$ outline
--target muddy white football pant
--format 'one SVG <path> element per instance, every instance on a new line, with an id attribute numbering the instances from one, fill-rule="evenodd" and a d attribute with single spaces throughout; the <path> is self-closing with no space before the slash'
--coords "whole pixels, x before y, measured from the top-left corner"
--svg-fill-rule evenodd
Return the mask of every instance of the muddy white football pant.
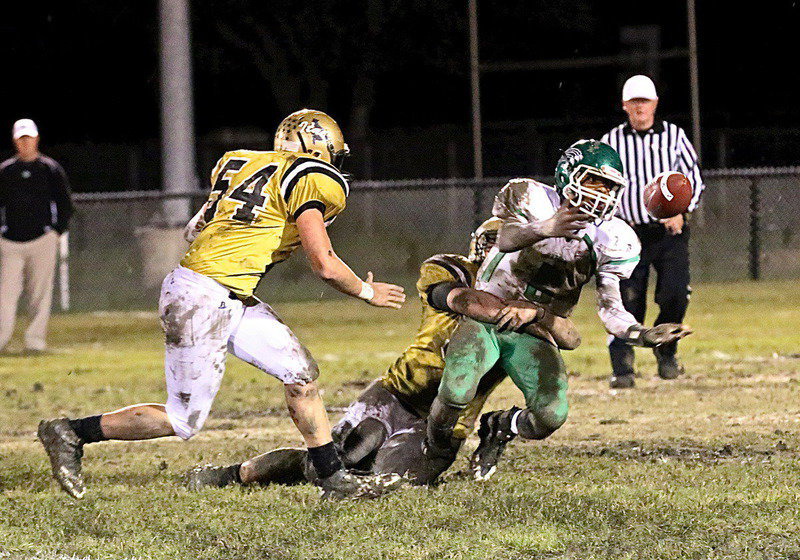
<path id="1" fill-rule="evenodd" d="M 318 378 L 318 367 L 311 355 L 292 332 L 278 317 L 270 306 L 262 302 L 247 306 L 216 281 L 183 267 L 177 267 L 163 281 L 159 304 L 159 312 L 165 336 L 165 372 L 168 395 L 166 410 L 176 435 L 186 440 L 200 431 L 207 417 L 223 377 L 227 351 L 286 384 L 304 384 Z"/>

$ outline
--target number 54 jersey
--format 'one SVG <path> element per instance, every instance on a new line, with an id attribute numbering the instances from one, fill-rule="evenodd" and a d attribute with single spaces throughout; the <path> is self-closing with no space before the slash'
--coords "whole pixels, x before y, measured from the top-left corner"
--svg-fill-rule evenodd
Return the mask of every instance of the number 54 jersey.
<path id="1" fill-rule="evenodd" d="M 287 259 L 301 243 L 295 220 L 304 211 L 311 208 L 320 209 L 327 227 L 344 208 L 349 190 L 349 184 L 336 167 L 318 158 L 293 152 L 268 152 L 240 150 L 225 153 L 211 173 L 212 190 L 204 207 L 205 226 L 192 243 L 181 265 L 215 280 L 241 297 L 251 296 L 259 281 L 273 265 Z"/>

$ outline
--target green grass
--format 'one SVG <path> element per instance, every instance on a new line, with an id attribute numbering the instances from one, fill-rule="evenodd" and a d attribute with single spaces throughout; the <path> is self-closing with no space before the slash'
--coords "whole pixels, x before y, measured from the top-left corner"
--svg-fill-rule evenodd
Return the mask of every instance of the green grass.
<path id="1" fill-rule="evenodd" d="M 0 365 L 0 558 L 53 558 L 254 559 L 477 559 L 560 558 L 567 559 L 674 558 L 800 559 L 800 332 L 800 287 L 793 282 L 696 285 L 688 320 L 697 331 L 681 347 L 689 375 L 676 381 L 658 381 L 651 352 L 637 350 L 640 373 L 635 391 L 609 392 L 605 340 L 588 290 L 575 318 L 584 338 L 583 347 L 564 355 L 571 375 L 571 413 L 566 425 L 545 442 L 511 444 L 495 479 L 481 485 L 466 478 L 463 457 L 436 489 L 406 489 L 377 502 L 321 503 L 309 486 L 209 490 L 191 495 L 180 487 L 181 474 L 196 463 L 237 461 L 275 446 L 301 444 L 282 406 L 282 392 L 277 383 L 233 357 L 205 432 L 186 444 L 174 437 L 152 442 L 114 442 L 88 446 L 84 463 L 90 489 L 82 502 L 71 501 L 51 480 L 45 456 L 35 439 L 35 426 L 42 417 L 96 413 L 133 403 L 164 400 L 161 337 L 155 313 L 55 315 L 51 328 L 52 354 L 38 357 L 3 356 Z M 276 306 L 320 361 L 325 401 L 334 412 L 348 403 L 410 340 L 419 317 L 416 301 L 397 312 L 374 309 L 355 301 L 338 300 Z M 521 402 L 519 392 L 507 381 L 489 403 L 494 408 Z"/>

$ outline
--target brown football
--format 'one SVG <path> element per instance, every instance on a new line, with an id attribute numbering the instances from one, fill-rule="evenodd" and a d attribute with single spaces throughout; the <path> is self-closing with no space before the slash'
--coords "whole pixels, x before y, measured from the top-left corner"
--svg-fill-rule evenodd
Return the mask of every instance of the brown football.
<path id="1" fill-rule="evenodd" d="M 670 171 L 658 175 L 646 185 L 643 196 L 645 205 L 649 214 L 657 219 L 669 218 L 686 212 L 692 200 L 693 188 L 687 177 L 680 172 Z"/>

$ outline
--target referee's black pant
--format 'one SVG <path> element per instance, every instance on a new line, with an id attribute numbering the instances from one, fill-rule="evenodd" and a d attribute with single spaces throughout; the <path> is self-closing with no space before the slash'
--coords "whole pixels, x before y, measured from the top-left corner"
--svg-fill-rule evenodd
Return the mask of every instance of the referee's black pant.
<path id="1" fill-rule="evenodd" d="M 651 267 L 656 271 L 655 301 L 659 308 L 659 313 L 654 324 L 669 323 L 682 323 L 688 306 L 690 291 L 689 252 L 688 248 L 689 236 L 688 224 L 684 224 L 682 233 L 672 236 L 661 223 L 632 226 L 642 245 L 640 260 L 629 279 L 621 281 L 620 287 L 624 306 L 640 323 L 644 323 L 647 301 L 647 290 Z M 634 374 L 633 348 L 623 340 L 615 337 L 609 345 L 613 374 L 618 375 Z M 673 358 L 677 350 L 677 343 L 659 347 L 657 358 Z"/>

